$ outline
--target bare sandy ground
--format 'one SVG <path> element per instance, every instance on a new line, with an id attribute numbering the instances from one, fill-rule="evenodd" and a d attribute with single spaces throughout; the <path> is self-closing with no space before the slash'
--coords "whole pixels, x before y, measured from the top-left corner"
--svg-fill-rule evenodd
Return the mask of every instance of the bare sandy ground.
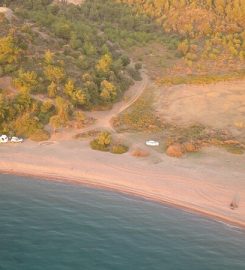
<path id="1" fill-rule="evenodd" d="M 173 122 L 178 124 L 187 125 L 199 123 L 208 126 L 220 129 L 228 129 L 234 133 L 234 135 L 241 135 L 245 140 L 245 81 L 220 82 L 216 84 L 204 85 L 181 85 L 169 87 L 162 87 L 157 90 L 156 107 L 162 118 L 169 122 Z"/>
<path id="2" fill-rule="evenodd" d="M 1 77 L 0 80 L 0 88 L 6 90 L 10 93 L 14 93 L 14 94 L 18 91 L 13 87 L 12 82 L 12 78 L 8 76 L 4 76 L 6 77 Z"/>
<path id="3" fill-rule="evenodd" d="M 68 140 L 66 141 L 61 141 L 38 144 L 30 141 L 16 145 L 11 144 L 0 146 L 0 171 L 15 174 L 27 175 L 46 178 L 47 179 L 62 179 L 66 181 L 76 182 L 114 190 L 147 198 L 155 201 L 172 204 L 176 206 L 205 214 L 220 220 L 226 221 L 232 224 L 245 227 L 245 170 L 244 166 L 245 156 L 233 156 L 227 153 L 223 152 L 219 154 L 211 149 L 204 151 L 200 157 L 191 157 L 183 159 L 173 159 L 159 153 L 159 158 L 157 163 L 153 162 L 153 157 L 138 159 L 129 154 L 117 155 L 94 151 L 90 149 L 87 141 L 80 141 Z M 240 197 L 239 209 L 231 210 L 229 205 L 236 194 Z"/>
<path id="4" fill-rule="evenodd" d="M 67 0 L 68 3 L 72 3 L 73 4 L 78 5 L 84 2 L 86 0 Z"/>
<path id="5" fill-rule="evenodd" d="M 0 7 L 0 13 L 4 14 L 7 19 L 10 20 L 13 18 L 13 13 L 11 9 L 4 7 Z"/>

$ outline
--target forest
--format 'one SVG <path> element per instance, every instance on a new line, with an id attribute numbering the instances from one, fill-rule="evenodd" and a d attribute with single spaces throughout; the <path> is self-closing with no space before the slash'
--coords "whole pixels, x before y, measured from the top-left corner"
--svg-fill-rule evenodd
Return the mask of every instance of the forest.
<path id="1" fill-rule="evenodd" d="M 86 122 L 85 110 L 109 108 L 112 103 L 120 99 L 124 91 L 136 80 L 141 80 L 139 70 L 142 66 L 137 63 L 132 63 L 128 56 L 124 53 L 116 39 L 109 39 L 107 33 L 109 24 L 112 30 L 115 13 L 109 15 L 103 19 L 94 20 L 92 1 L 81 7 L 59 3 L 55 4 L 50 1 L 34 1 L 24 0 L 21 4 L 17 1 L 4 1 L 7 6 L 13 10 L 16 16 L 11 23 L 3 16 L 1 16 L 0 31 L 0 77 L 5 78 L 10 76 L 17 92 L 8 93 L 5 89 L 1 89 L 0 100 L 0 129 L 2 133 L 20 135 L 38 140 L 48 138 L 49 134 L 44 128 L 48 124 L 55 130 L 73 123 L 77 126 L 83 126 Z M 147 37 L 152 35 L 152 28 L 157 26 L 148 18 L 143 16 L 130 24 L 127 31 L 131 31 L 132 35 L 131 39 L 135 43 L 141 42 Z M 112 7 L 106 7 L 114 12 L 119 8 L 121 16 L 120 25 L 124 24 L 125 14 L 129 14 L 130 8 L 114 2 Z M 94 5 L 98 4 L 99 14 L 106 12 L 100 6 L 100 1 L 95 1 Z M 97 26 L 101 24 L 102 20 L 107 28 L 105 32 Z M 124 40 L 123 34 L 118 40 Z M 140 23 L 144 21 L 144 27 Z M 130 16 L 133 18 L 133 12 Z"/>
<path id="2" fill-rule="evenodd" d="M 165 33 L 177 34 L 179 39 L 178 46 L 178 50 L 188 66 L 192 68 L 195 64 L 196 69 L 204 72 L 213 64 L 220 68 L 230 65 L 232 70 L 244 70 L 245 50 L 245 2 L 242 0 L 157 0 L 153 1 L 149 0 L 117 0 L 130 5 L 137 14 L 145 14 L 156 21 L 160 25 Z M 205 71 L 205 65 L 207 66 Z"/>

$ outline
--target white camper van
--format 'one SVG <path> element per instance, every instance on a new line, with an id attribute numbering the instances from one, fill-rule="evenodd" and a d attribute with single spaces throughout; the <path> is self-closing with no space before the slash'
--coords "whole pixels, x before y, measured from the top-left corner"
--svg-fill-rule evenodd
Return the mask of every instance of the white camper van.
<path id="1" fill-rule="evenodd" d="M 146 140 L 146 145 L 149 146 L 159 146 L 159 142 L 157 141 L 152 140 L 148 140 L 147 142 Z"/>
<path id="2" fill-rule="evenodd" d="M 10 141 L 13 143 L 22 143 L 23 142 L 23 138 L 16 137 L 12 137 Z"/>
<path id="3" fill-rule="evenodd" d="M 7 143 L 8 141 L 9 140 L 7 135 L 1 135 L 0 138 L 0 143 Z"/>

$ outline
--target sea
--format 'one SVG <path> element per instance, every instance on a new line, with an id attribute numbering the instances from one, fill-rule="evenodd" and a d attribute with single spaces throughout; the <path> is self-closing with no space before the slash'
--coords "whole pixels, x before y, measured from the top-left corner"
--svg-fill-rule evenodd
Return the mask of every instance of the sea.
<path id="1" fill-rule="evenodd" d="M 100 189 L 90 188 L 82 185 L 22 177 L 2 174 L 0 178 L 0 270 L 245 270 L 245 230 L 185 211 L 135 197 Z"/>

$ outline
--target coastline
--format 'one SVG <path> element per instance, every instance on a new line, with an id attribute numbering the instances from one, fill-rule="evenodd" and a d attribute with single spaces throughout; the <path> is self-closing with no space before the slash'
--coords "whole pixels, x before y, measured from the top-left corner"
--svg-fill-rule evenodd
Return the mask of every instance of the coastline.
<path id="1" fill-rule="evenodd" d="M 91 188 L 97 189 L 101 189 L 129 196 L 150 201 L 161 204 L 166 206 L 171 207 L 194 214 L 207 218 L 211 219 L 217 222 L 223 222 L 224 224 L 233 226 L 237 228 L 245 230 L 245 223 L 240 223 L 226 217 L 213 214 L 209 212 L 205 212 L 192 207 L 179 204 L 158 198 L 153 197 L 149 195 L 143 194 L 136 191 L 131 190 L 119 187 L 114 187 L 96 183 L 89 180 L 80 180 L 80 181 L 59 176 L 55 176 L 35 175 L 24 173 L 13 172 L 3 171 L 0 170 L 0 174 L 4 174 L 11 175 L 26 177 L 34 181 L 38 178 L 47 181 L 61 182 L 71 184 L 76 184 L 85 186 Z"/>
<path id="2" fill-rule="evenodd" d="M 245 155 L 233 155 L 221 150 L 209 148 L 194 156 L 185 157 L 180 159 L 171 158 L 149 148 L 150 156 L 143 158 L 137 158 L 128 153 L 119 155 L 91 150 L 89 146 L 88 140 L 75 140 L 73 136 L 80 132 L 84 132 L 95 129 L 105 129 L 114 132 L 110 120 L 126 109 L 134 103 L 148 86 L 149 80 L 148 76 L 143 70 L 142 75 L 142 81 L 136 82 L 125 94 L 125 99 L 115 104 L 111 110 L 102 112 L 96 111 L 87 115 L 98 120 L 95 124 L 80 130 L 65 129 L 58 133 L 53 134 L 50 141 L 37 143 L 27 140 L 22 144 L 11 144 L 1 145 L 0 166 L 0 172 L 37 178 L 74 183 L 83 184 L 91 187 L 100 188 L 139 197 L 185 210 L 236 226 L 245 228 Z M 231 210 L 229 206 L 235 194 L 239 194 L 240 200 L 239 207 L 235 210 Z M 145 147 L 145 141 L 138 138 L 131 143 L 130 147 Z M 124 139 L 120 134 L 120 140 Z"/>
<path id="3" fill-rule="evenodd" d="M 71 168 L 71 163 L 64 159 L 53 150 L 49 151 L 42 157 L 32 149 L 30 156 L 23 152 L 13 155 L 3 154 L 0 159 L 0 173 L 25 176 L 33 178 L 40 178 L 45 180 L 60 181 L 67 183 L 87 185 L 89 187 L 109 190 L 171 206 L 186 211 L 211 218 L 217 221 L 221 221 L 240 228 L 245 229 L 245 217 L 244 200 L 241 200 L 241 204 L 238 209 L 234 210 L 229 209 L 229 204 L 223 205 L 227 200 L 228 193 L 233 193 L 233 191 L 226 190 L 227 186 L 223 186 L 217 183 L 213 184 L 213 181 L 200 181 L 200 178 L 193 179 L 182 173 L 176 171 L 172 174 L 171 164 L 167 164 L 170 170 L 171 174 L 164 168 L 160 165 L 155 165 L 155 169 L 151 170 L 143 170 L 147 161 L 140 161 L 132 162 L 132 157 L 125 155 L 122 158 L 122 163 L 127 165 L 120 167 L 120 160 L 116 156 L 116 161 L 119 161 L 119 168 L 117 162 L 113 162 L 112 155 L 108 157 L 111 167 L 106 164 L 100 164 L 100 158 L 106 158 L 108 154 L 95 152 L 85 148 L 82 154 L 86 153 L 91 159 L 86 163 L 76 158 L 76 163 Z M 243 182 L 241 186 L 236 188 L 242 191 L 238 194 L 245 199 L 244 195 Z M 60 147 L 59 143 L 45 148 L 55 148 Z M 49 160 L 51 153 L 56 154 Z M 99 158 L 96 162 L 96 154 Z M 89 161 L 95 160 L 94 164 Z M 205 190 L 206 194 L 202 194 Z M 18 149 L 18 147 L 12 149 Z"/>

